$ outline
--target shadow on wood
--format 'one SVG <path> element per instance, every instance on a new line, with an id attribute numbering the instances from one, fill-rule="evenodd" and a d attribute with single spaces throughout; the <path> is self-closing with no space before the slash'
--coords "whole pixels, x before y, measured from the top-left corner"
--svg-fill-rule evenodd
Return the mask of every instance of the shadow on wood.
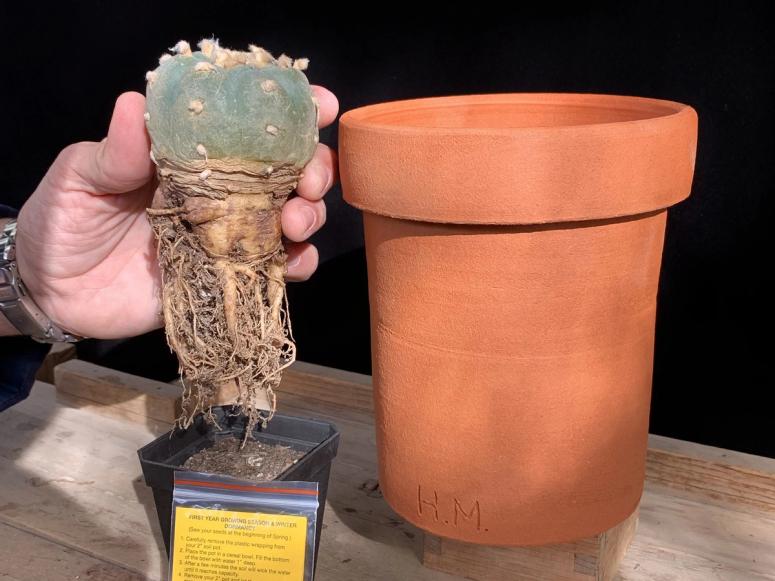
<path id="1" fill-rule="evenodd" d="M 74 344 L 70 343 L 54 343 L 35 376 L 37 380 L 52 384 L 55 382 L 54 369 L 58 365 L 76 357 L 76 349 Z"/>

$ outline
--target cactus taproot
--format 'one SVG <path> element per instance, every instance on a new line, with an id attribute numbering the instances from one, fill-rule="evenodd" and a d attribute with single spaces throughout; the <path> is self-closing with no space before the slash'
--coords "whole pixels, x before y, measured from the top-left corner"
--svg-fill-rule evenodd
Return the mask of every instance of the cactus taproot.
<path id="1" fill-rule="evenodd" d="M 275 408 L 275 391 L 283 370 L 296 359 L 285 292 L 286 255 L 281 240 L 281 209 L 314 152 L 318 138 L 318 108 L 305 75 L 306 59 L 275 58 L 268 52 L 252 45 L 247 53 L 225 49 L 212 40 L 202 40 L 196 52 L 183 40 L 161 58 L 158 68 L 148 73 L 146 123 L 152 142 L 151 155 L 156 164 L 159 185 L 148 213 L 157 241 L 163 283 L 162 294 L 164 320 L 169 344 L 178 356 L 184 388 L 184 411 L 179 423 L 186 427 L 195 415 L 226 397 L 250 417 L 251 425 L 270 418 Z"/>

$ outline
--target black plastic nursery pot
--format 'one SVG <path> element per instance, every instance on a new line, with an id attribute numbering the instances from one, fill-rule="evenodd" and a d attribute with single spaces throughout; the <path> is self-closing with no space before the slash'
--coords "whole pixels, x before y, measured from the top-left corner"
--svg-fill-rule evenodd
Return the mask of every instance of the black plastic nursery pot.
<path id="1" fill-rule="evenodd" d="M 175 470 L 185 470 L 183 463 L 195 453 L 210 446 L 218 439 L 226 437 L 243 437 L 245 428 L 245 416 L 232 415 L 228 406 L 213 407 L 213 413 L 220 428 L 205 421 L 203 416 L 198 417 L 193 425 L 185 430 L 174 430 L 161 436 L 138 451 L 146 484 L 153 489 L 154 499 L 166 550 L 169 556 L 172 501 Z M 281 444 L 307 453 L 274 480 L 318 482 L 319 502 L 315 543 L 315 562 L 316 564 L 331 465 L 337 453 L 340 434 L 335 425 L 324 421 L 276 414 L 266 427 L 257 426 L 254 431 L 256 440 L 269 444 Z"/>

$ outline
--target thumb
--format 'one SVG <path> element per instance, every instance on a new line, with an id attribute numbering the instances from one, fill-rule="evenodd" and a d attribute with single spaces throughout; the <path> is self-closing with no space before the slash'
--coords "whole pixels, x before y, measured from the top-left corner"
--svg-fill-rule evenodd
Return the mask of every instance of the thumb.
<path id="1" fill-rule="evenodd" d="M 149 156 L 150 144 L 144 121 L 145 97 L 137 92 L 127 92 L 119 96 L 115 105 L 107 137 L 98 143 L 90 142 L 77 143 L 65 149 L 56 162 L 64 164 L 64 170 L 80 181 L 78 189 L 94 194 L 121 193 L 132 191 L 147 183 L 153 174 L 153 165 Z"/>

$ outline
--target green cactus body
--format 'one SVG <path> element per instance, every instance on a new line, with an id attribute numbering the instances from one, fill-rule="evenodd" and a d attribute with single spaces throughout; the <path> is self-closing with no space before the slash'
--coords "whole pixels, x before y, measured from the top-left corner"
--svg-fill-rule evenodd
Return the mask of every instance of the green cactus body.
<path id="1" fill-rule="evenodd" d="M 287 308 L 284 279 L 286 258 L 281 239 L 280 210 L 313 154 L 318 140 L 317 107 L 305 74 L 306 60 L 276 59 L 262 49 L 253 46 L 247 53 L 223 49 L 215 41 L 203 40 L 195 53 L 182 40 L 174 49 L 177 54 L 163 56 L 157 69 L 148 73 L 146 122 L 152 141 L 152 156 L 157 166 L 159 186 L 148 214 L 157 238 L 163 278 L 163 307 L 168 342 L 179 358 L 186 406 L 180 423 L 186 427 L 196 414 L 215 403 L 237 403 L 254 423 L 271 417 L 275 406 L 274 392 L 283 369 L 293 362 L 295 354 Z"/>

